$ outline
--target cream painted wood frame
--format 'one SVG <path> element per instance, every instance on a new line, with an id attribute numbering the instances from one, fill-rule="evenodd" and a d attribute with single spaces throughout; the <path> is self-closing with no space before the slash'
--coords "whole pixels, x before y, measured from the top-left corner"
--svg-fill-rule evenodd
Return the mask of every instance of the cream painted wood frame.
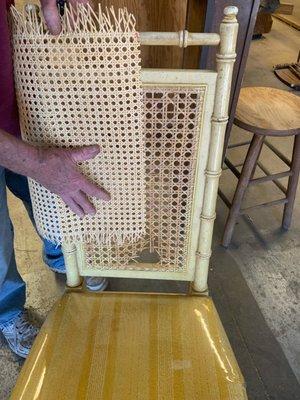
<path id="1" fill-rule="evenodd" d="M 186 269 L 186 272 L 151 271 L 143 270 L 139 271 L 137 266 L 142 263 L 136 263 L 133 271 L 129 264 L 125 270 L 113 269 L 106 270 L 101 267 L 101 272 L 96 269 L 94 270 L 86 267 L 86 260 L 83 247 L 80 243 L 76 245 L 77 249 L 77 267 L 81 276 L 96 275 L 116 277 L 128 277 L 177 280 L 185 280 L 189 281 L 193 280 L 196 259 L 197 245 L 197 241 L 199 234 L 201 211 L 202 207 L 203 193 L 205 185 L 205 168 L 207 164 L 211 127 L 211 117 L 213 110 L 216 80 L 217 74 L 215 72 L 192 70 L 188 71 L 184 70 L 178 70 L 144 69 L 141 74 L 142 83 L 144 88 L 173 88 L 200 88 L 205 90 L 203 110 L 200 121 L 197 121 L 197 134 L 198 138 L 197 159 L 197 166 L 195 176 L 191 223 L 191 228 L 188 233 L 188 239 L 189 246 Z M 146 263 L 145 267 L 151 268 L 151 263 Z"/>
<path id="2" fill-rule="evenodd" d="M 183 47 L 190 45 L 219 45 L 216 61 L 218 71 L 143 69 L 141 73 L 141 78 L 143 86 L 184 87 L 206 87 L 203 120 L 199 121 L 199 137 L 197 155 L 197 162 L 192 211 L 192 229 L 190 230 L 187 269 L 183 272 L 171 272 L 128 270 L 95 270 L 87 268 L 85 261 L 84 252 L 81 244 L 63 244 L 63 250 L 66 265 L 68 286 L 73 287 L 80 285 L 82 276 L 91 275 L 98 276 L 176 280 L 193 281 L 193 289 L 198 292 L 206 292 L 212 238 L 219 178 L 221 174 L 221 163 L 225 130 L 228 119 L 228 108 L 233 67 L 236 56 L 235 51 L 238 28 L 236 7 L 227 7 L 224 11 L 224 18 L 220 26 L 220 35 L 214 34 L 190 34 L 186 31 L 177 32 L 148 32 L 140 33 L 141 44 L 150 45 L 176 45 Z"/>

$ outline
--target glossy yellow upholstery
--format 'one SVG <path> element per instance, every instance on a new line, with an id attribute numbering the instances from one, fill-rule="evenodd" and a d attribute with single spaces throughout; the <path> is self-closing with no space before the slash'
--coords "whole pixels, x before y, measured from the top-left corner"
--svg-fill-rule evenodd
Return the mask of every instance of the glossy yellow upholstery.
<path id="1" fill-rule="evenodd" d="M 154 294 L 136 294 L 114 293 L 92 294 L 80 292 L 68 292 L 58 301 L 45 323 L 23 368 L 11 398 L 31 400 L 73 400 L 77 399 L 100 400 L 233 400 L 247 399 L 242 376 L 212 301 L 209 297 Z"/>

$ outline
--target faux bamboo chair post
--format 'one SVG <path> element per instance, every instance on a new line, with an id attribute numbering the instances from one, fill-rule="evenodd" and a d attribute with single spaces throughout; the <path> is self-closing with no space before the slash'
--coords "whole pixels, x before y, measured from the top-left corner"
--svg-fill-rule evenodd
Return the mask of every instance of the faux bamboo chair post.
<path id="1" fill-rule="evenodd" d="M 77 252 L 76 245 L 74 244 L 63 244 L 62 247 L 66 269 L 67 286 L 71 288 L 80 286 L 82 282 L 82 278 L 80 276 L 77 263 Z"/>
<path id="2" fill-rule="evenodd" d="M 212 118 L 211 139 L 208 162 L 206 172 L 206 187 L 204 197 L 203 207 L 201 215 L 201 224 L 197 254 L 197 261 L 195 269 L 195 277 L 193 287 L 196 292 L 203 292 L 207 291 L 207 282 L 214 222 L 216 216 L 215 212 L 219 180 L 221 174 L 222 154 L 226 127 L 228 120 L 228 109 L 232 76 L 233 68 L 236 56 L 235 52 L 238 29 L 238 25 L 236 17 L 237 13 L 236 7 L 227 7 L 224 11 L 225 16 L 220 26 L 220 38 L 219 50 L 217 54 L 217 71 L 218 75 L 217 79 L 214 110 Z"/>

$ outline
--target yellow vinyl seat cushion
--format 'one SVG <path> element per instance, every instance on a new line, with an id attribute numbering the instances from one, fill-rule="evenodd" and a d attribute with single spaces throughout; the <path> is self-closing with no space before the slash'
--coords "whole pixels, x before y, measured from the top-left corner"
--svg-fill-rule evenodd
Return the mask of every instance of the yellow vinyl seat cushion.
<path id="1" fill-rule="evenodd" d="M 74 400 L 78 399 L 99 400 L 240 400 L 247 399 L 243 378 L 213 303 L 209 297 L 176 295 L 111 293 L 95 294 L 75 292 L 68 292 L 57 302 L 43 326 L 40 333 L 22 370 L 11 398 L 21 400 Z"/>

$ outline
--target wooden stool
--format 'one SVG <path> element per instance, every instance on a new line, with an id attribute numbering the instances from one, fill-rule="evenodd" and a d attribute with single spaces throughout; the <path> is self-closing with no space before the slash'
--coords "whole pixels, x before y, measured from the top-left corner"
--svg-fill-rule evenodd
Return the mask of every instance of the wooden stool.
<path id="1" fill-rule="evenodd" d="M 285 91 L 266 87 L 246 87 L 241 90 L 236 112 L 234 124 L 248 131 L 253 133 L 252 140 L 232 145 L 227 148 L 233 148 L 250 144 L 244 164 L 241 173 L 237 170 L 238 165 L 234 165 L 225 157 L 224 163 L 234 174 L 238 178 L 238 182 L 232 203 L 227 198 L 220 190 L 218 193 L 230 210 L 226 223 L 223 236 L 222 243 L 224 247 L 228 247 L 231 240 L 235 224 L 239 215 L 247 213 L 251 210 L 261 208 L 267 206 L 281 204 L 285 204 L 283 213 L 282 228 L 289 229 L 291 222 L 294 203 L 298 181 L 300 168 L 300 97 Z M 248 186 L 257 184 L 268 181 L 273 181 L 280 190 L 285 194 L 284 198 L 270 202 L 257 205 L 248 208 L 242 209 L 241 204 Z M 283 161 L 289 166 L 289 170 L 285 172 L 275 174 L 271 174 L 258 160 L 264 143 Z M 288 136 L 295 136 L 292 160 L 288 160 L 284 155 L 265 139 L 268 136 L 275 136 L 279 137 Z M 267 176 L 259 178 L 253 178 L 257 164 Z M 285 188 L 277 179 L 289 176 L 288 188 Z"/>

